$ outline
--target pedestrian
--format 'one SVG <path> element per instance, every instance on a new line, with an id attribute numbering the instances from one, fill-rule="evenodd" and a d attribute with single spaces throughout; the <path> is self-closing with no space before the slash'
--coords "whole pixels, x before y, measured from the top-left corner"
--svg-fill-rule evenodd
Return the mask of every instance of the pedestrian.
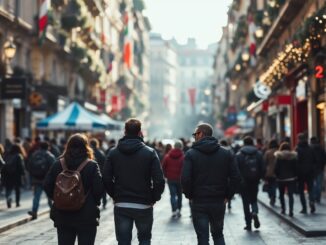
<path id="1" fill-rule="evenodd" d="M 112 149 L 109 153 L 107 157 L 103 172 L 103 180 L 107 192 L 112 198 L 114 202 L 114 214 L 116 238 L 119 244 L 131 244 L 133 223 L 135 223 L 138 233 L 139 244 L 151 244 L 153 217 L 153 207 L 156 202 L 160 200 L 165 184 L 161 167 L 160 162 L 155 150 L 145 145 L 142 138 L 141 127 L 141 122 L 136 119 L 130 119 L 125 122 L 125 136 L 119 140 L 117 147 Z"/>
<path id="2" fill-rule="evenodd" d="M 108 148 L 105 153 L 106 157 L 108 155 L 112 148 L 113 149 L 116 145 L 116 140 L 114 139 L 110 139 L 112 140 L 109 140 Z"/>
<path id="3" fill-rule="evenodd" d="M 67 173 L 76 173 L 77 170 L 80 172 L 76 175 L 81 177 L 79 182 L 82 186 L 84 191 L 84 201 L 81 208 L 77 210 L 67 210 L 63 207 L 57 209 L 58 204 L 54 201 L 54 205 L 51 206 L 50 218 L 54 221 L 54 225 L 57 229 L 58 243 L 60 245 L 74 245 L 77 236 L 78 244 L 91 245 L 95 243 L 95 239 L 100 216 L 99 205 L 104 189 L 99 166 L 94 160 L 93 152 L 89 145 L 87 136 L 83 134 L 74 134 L 69 139 L 63 154 L 53 165 L 46 177 L 44 183 L 44 189 L 48 196 L 53 200 L 54 198 L 54 192 L 58 183 L 57 182 L 58 176 Z M 64 203 L 67 205 L 73 205 L 73 203 Z M 80 205 L 80 203 L 75 204 Z"/>
<path id="4" fill-rule="evenodd" d="M 307 214 L 307 207 L 305 195 L 305 183 L 308 189 L 309 200 L 309 204 L 311 213 L 314 213 L 316 209 L 315 207 L 315 203 L 313 189 L 313 183 L 317 167 L 317 162 L 315 154 L 312 148 L 309 146 L 307 138 L 303 132 L 298 135 L 298 143 L 296 149 L 297 154 L 298 152 L 298 188 L 302 209 L 300 213 Z"/>
<path id="5" fill-rule="evenodd" d="M 252 228 L 251 224 L 253 219 L 254 223 L 254 226 L 256 229 L 260 227 L 260 222 L 258 216 L 258 206 L 257 202 L 258 188 L 260 179 L 264 177 L 264 166 L 262 154 L 260 152 L 254 145 L 253 137 L 247 136 L 243 139 L 244 145 L 239 151 L 236 155 L 236 160 L 241 174 L 242 180 L 240 191 L 241 197 L 242 197 L 243 207 L 246 225 L 244 229 L 250 232 Z"/>
<path id="6" fill-rule="evenodd" d="M 240 180 L 240 175 L 231 153 L 219 145 L 217 139 L 213 137 L 213 130 L 211 124 L 202 123 L 197 126 L 195 131 L 192 135 L 196 139 L 192 146 L 187 152 L 185 156 L 184 166 L 182 172 L 181 181 L 184 195 L 190 200 L 191 204 L 192 220 L 197 236 L 198 244 L 209 244 L 209 225 L 213 240 L 215 245 L 220 245 L 225 244 L 223 233 L 223 227 L 225 210 L 225 206 L 228 200 L 230 200 L 236 191 Z"/>
<path id="7" fill-rule="evenodd" d="M 297 153 L 291 150 L 290 144 L 286 142 L 283 142 L 280 147 L 278 151 L 275 152 L 276 161 L 274 171 L 275 169 L 275 174 L 277 179 L 280 196 L 279 195 L 282 210 L 281 211 L 282 214 L 285 214 L 286 210 L 284 197 L 286 189 L 288 194 L 289 200 L 289 216 L 293 218 L 293 208 L 294 202 L 293 195 L 295 191 L 296 186 L 297 174 Z"/>
<path id="8" fill-rule="evenodd" d="M 55 156 L 53 157 L 58 158 L 61 154 L 61 152 L 58 145 L 57 146 L 57 142 L 55 138 L 51 138 L 53 139 L 49 140 L 50 150 L 50 152 Z"/>
<path id="9" fill-rule="evenodd" d="M 316 167 L 316 173 L 314 183 L 314 191 L 315 201 L 320 204 L 321 198 L 321 194 L 323 189 L 324 173 L 324 169 L 326 162 L 326 155 L 325 151 L 321 145 L 320 146 L 319 139 L 316 137 L 311 137 L 310 141 L 310 145 L 314 152 L 316 157 L 317 162 Z"/>
<path id="10" fill-rule="evenodd" d="M 265 179 L 265 185 L 267 186 L 267 190 L 270 201 L 270 205 L 273 206 L 275 205 L 276 195 L 276 191 L 277 185 L 275 173 L 274 168 L 275 170 L 275 163 L 276 161 L 274 153 L 278 150 L 278 144 L 276 139 L 272 139 L 269 143 L 268 148 L 264 154 L 263 158 L 266 170 L 265 176 L 264 181 Z"/>
<path id="11" fill-rule="evenodd" d="M 182 198 L 182 193 L 180 180 L 184 159 L 183 144 L 180 140 L 176 140 L 174 144 L 174 148 L 170 150 L 164 158 L 162 164 L 163 171 L 164 175 L 167 179 L 167 181 L 170 193 L 170 199 L 172 211 L 172 218 L 181 218 Z"/>
<path id="12" fill-rule="evenodd" d="M 23 153 L 20 145 L 14 142 L 10 148 L 9 152 L 5 153 L 4 160 L 5 164 L 1 171 L 1 179 L 5 188 L 5 192 L 7 203 L 7 208 L 11 208 L 12 204 L 12 200 L 11 195 L 12 191 L 15 190 L 15 197 L 16 207 L 20 207 L 20 190 L 22 183 L 21 179 L 24 174 L 24 162 Z"/>
<path id="13" fill-rule="evenodd" d="M 43 182 L 48 171 L 55 161 L 55 157 L 49 150 L 49 146 L 48 142 L 42 141 L 39 144 L 39 149 L 34 152 L 30 158 L 27 165 L 27 169 L 32 179 L 33 195 L 32 210 L 27 212 L 33 219 L 37 219 L 37 214 L 39 206 L 41 196 L 43 189 Z M 48 197 L 48 204 L 50 208 L 53 204 Z"/>
<path id="14" fill-rule="evenodd" d="M 106 159 L 104 154 L 100 148 L 99 142 L 98 139 L 94 138 L 93 137 L 90 141 L 90 145 L 94 153 L 94 158 L 97 163 L 98 163 L 101 173 L 101 174 L 103 173 L 103 169 L 104 165 Z M 102 201 L 103 209 L 106 209 L 107 202 L 106 193 L 105 191 L 103 194 Z"/>

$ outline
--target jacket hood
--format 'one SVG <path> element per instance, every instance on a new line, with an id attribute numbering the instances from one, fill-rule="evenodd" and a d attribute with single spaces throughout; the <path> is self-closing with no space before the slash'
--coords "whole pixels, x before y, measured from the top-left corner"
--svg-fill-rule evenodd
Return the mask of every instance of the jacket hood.
<path id="1" fill-rule="evenodd" d="M 169 153 L 169 157 L 174 158 L 172 159 L 177 159 L 181 157 L 183 155 L 183 151 L 180 149 L 179 149 L 175 148 L 177 149 L 172 149 Z"/>
<path id="2" fill-rule="evenodd" d="M 142 138 L 137 136 L 134 137 L 126 136 L 119 140 L 117 148 L 123 153 L 126 154 L 132 154 L 136 152 L 142 148 L 146 146 L 145 145 Z"/>
<path id="3" fill-rule="evenodd" d="M 243 146 L 240 150 L 240 152 L 243 152 L 241 153 L 248 155 L 255 154 L 259 151 L 258 150 L 255 146 L 249 145 L 245 145 L 247 146 Z"/>
<path id="4" fill-rule="evenodd" d="M 196 142 L 192 145 L 192 148 L 197 150 L 203 153 L 208 154 L 215 152 L 219 150 L 220 146 L 218 143 L 217 139 L 213 137 L 205 137 L 200 140 Z"/>
<path id="5" fill-rule="evenodd" d="M 281 159 L 288 160 L 296 159 L 297 157 L 297 153 L 293 151 L 285 150 L 283 151 L 276 151 L 274 154 L 277 159 Z"/>

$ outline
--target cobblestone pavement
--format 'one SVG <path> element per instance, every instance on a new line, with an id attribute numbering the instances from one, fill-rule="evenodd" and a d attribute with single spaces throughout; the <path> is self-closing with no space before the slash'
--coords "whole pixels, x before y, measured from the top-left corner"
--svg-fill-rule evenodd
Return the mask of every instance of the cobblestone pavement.
<path id="1" fill-rule="evenodd" d="M 283 222 L 269 211 L 261 206 L 259 215 L 262 225 L 260 229 L 252 232 L 247 232 L 243 230 L 244 224 L 241 200 L 238 195 L 232 203 L 232 211 L 226 212 L 224 236 L 227 244 L 234 245 L 240 245 L 253 244 L 258 245 L 262 244 L 281 245 L 310 244 L 326 244 L 326 237 L 322 237 L 308 238 L 303 236 Z M 181 219 L 176 221 L 171 219 L 171 212 L 170 208 L 168 191 L 167 188 L 161 201 L 156 204 L 155 208 L 152 245 L 158 244 L 163 245 L 196 244 L 196 236 L 192 224 L 189 211 L 188 203 L 185 199 Z M 29 245 L 48 244 L 57 244 L 56 231 L 53 227 L 52 221 L 45 215 L 37 220 L 17 227 L 0 234 L 0 244 L 25 244 Z M 112 205 L 108 205 L 108 209 L 101 212 L 101 223 L 98 229 L 96 244 L 116 244 L 115 238 Z M 138 244 L 134 228 L 133 245 Z"/>

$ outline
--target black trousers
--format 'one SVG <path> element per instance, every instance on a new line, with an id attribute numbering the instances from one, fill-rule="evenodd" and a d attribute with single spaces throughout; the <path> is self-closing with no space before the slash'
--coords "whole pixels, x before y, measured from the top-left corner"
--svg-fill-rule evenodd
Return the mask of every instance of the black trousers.
<path id="1" fill-rule="evenodd" d="M 258 188 L 258 183 L 246 183 L 243 187 L 241 194 L 243 204 L 243 208 L 245 217 L 245 221 L 247 226 L 250 226 L 251 224 L 252 213 L 258 214 L 258 206 L 257 202 Z M 251 211 L 250 209 L 251 207 Z"/>
<path id="2" fill-rule="evenodd" d="M 58 245 L 73 245 L 75 244 L 76 236 L 78 240 L 78 245 L 91 245 L 95 244 L 95 239 L 97 230 L 97 226 L 89 226 L 80 228 L 65 226 L 58 226 L 57 229 L 58 241 Z"/>

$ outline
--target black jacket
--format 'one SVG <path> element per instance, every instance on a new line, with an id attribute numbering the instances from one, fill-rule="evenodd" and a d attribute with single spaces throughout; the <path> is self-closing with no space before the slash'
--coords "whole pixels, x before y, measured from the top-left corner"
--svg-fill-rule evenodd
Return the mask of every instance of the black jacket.
<path id="1" fill-rule="evenodd" d="M 64 211 L 58 210 L 52 205 L 50 216 L 53 221 L 55 226 L 59 226 L 63 225 L 76 227 L 95 226 L 99 224 L 100 212 L 98 207 L 100 204 L 100 200 L 104 192 L 103 182 L 102 182 L 100 170 L 98 165 L 95 161 L 91 161 L 82 169 L 81 174 L 82 180 L 85 193 L 88 193 L 84 206 L 80 210 L 76 211 Z M 44 189 L 49 198 L 53 199 L 53 195 L 55 184 L 56 178 L 62 170 L 60 162 L 56 161 L 48 173 L 44 181 Z M 81 163 L 86 159 L 83 158 L 76 158 L 72 161 L 66 161 L 67 167 L 72 170 L 76 170 Z"/>
<path id="2" fill-rule="evenodd" d="M 312 144 L 310 145 L 315 154 L 316 158 L 316 173 L 318 174 L 323 173 L 326 162 L 326 155 L 325 151 L 320 144 Z"/>
<path id="3" fill-rule="evenodd" d="M 112 149 L 109 153 L 107 157 L 103 172 L 103 181 L 108 194 L 112 197 L 115 202 L 126 202 L 144 204 L 152 204 L 159 200 L 164 189 L 165 183 L 160 163 L 155 150 L 145 145 L 141 137 L 129 137 L 125 136 L 118 143 L 117 147 Z"/>
<path id="4" fill-rule="evenodd" d="M 104 165 L 106 159 L 104 154 L 101 150 L 97 148 L 93 148 L 94 154 L 95 159 L 99 166 L 101 171 L 102 172 Z"/>
<path id="5" fill-rule="evenodd" d="M 265 174 L 265 170 L 263 158 L 262 153 L 254 146 L 248 145 L 246 145 L 242 147 L 236 155 L 236 160 L 240 173 L 242 177 L 242 184 L 245 184 L 249 182 L 244 176 L 246 166 L 245 165 L 245 159 L 246 155 L 255 155 L 257 159 L 259 168 L 259 177 L 257 180 L 257 184 L 259 183 L 259 179 L 263 178 Z"/>
<path id="6" fill-rule="evenodd" d="M 297 177 L 297 153 L 295 152 L 285 150 L 283 151 L 276 151 L 274 155 L 276 156 L 275 174 L 278 181 L 294 181 Z"/>
<path id="7" fill-rule="evenodd" d="M 315 154 L 313 150 L 308 144 L 307 142 L 299 142 L 297 146 L 296 151 L 298 154 L 298 178 L 303 177 L 314 178 L 315 175 L 317 170 L 317 160 Z"/>
<path id="8" fill-rule="evenodd" d="M 23 156 L 20 154 L 9 154 L 5 155 L 4 160 L 5 164 L 1 170 L 1 180 L 3 185 L 8 188 L 11 188 L 15 186 L 21 186 L 22 182 L 21 180 L 23 175 L 24 175 L 24 163 Z M 14 168 L 14 172 L 8 171 L 7 165 L 8 165 L 10 164 L 14 165 L 13 170 Z M 10 167 L 12 170 L 11 166 Z"/>
<path id="9" fill-rule="evenodd" d="M 194 202 L 201 203 L 214 202 L 222 200 L 225 198 L 231 199 L 236 191 L 240 181 L 240 176 L 232 155 L 229 151 L 219 145 L 217 141 L 214 137 L 206 137 L 196 142 L 195 142 L 191 148 L 186 153 L 182 172 L 181 181 L 183 192 L 188 199 L 192 199 Z"/>

